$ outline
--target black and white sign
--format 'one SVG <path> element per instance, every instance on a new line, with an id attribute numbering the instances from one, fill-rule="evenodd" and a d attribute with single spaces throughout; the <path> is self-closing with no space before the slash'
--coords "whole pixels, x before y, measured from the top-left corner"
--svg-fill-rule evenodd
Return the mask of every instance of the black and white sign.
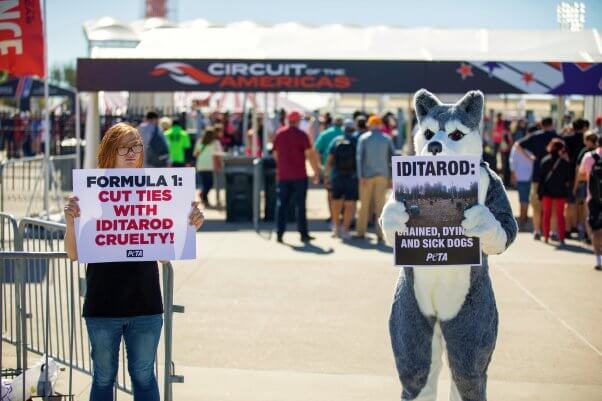
<path id="1" fill-rule="evenodd" d="M 405 232 L 396 234 L 395 247 L 395 264 L 402 266 L 474 265 L 482 264 L 479 239 L 465 236 L 461 223 L 464 218 L 464 211 L 478 203 L 479 161 L 477 157 L 461 156 L 399 156 L 393 158 L 393 187 L 397 201 L 403 202 L 410 217 Z"/>

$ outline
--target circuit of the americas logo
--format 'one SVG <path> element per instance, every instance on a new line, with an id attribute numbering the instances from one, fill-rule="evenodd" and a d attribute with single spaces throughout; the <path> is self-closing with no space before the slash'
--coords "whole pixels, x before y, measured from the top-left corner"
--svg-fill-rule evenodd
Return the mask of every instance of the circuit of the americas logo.
<path id="1" fill-rule="evenodd" d="M 345 68 L 311 68 L 305 63 L 272 63 L 254 62 L 250 63 L 238 62 L 233 63 L 219 62 L 212 63 L 208 65 L 207 71 L 203 71 L 189 64 L 178 62 L 167 62 L 156 65 L 149 75 L 157 77 L 166 76 L 181 84 L 193 86 L 210 86 L 222 89 L 263 89 L 267 90 L 274 89 L 280 90 L 295 89 L 317 90 L 332 89 L 349 89 L 355 80 L 346 74 Z"/>

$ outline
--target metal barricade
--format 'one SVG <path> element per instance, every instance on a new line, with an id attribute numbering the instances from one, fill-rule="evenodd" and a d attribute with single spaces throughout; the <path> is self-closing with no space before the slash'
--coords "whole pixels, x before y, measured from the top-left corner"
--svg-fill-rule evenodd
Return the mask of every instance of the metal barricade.
<path id="1" fill-rule="evenodd" d="M 23 272 L 21 277 L 23 314 L 27 318 L 22 322 L 23 361 L 27 361 L 27 352 L 43 355 L 47 352 L 53 359 L 83 373 L 92 374 L 92 368 L 88 336 L 82 315 L 83 297 L 85 293 L 85 269 L 83 265 L 69 260 L 64 252 L 63 240 L 65 229 L 64 224 L 29 218 L 23 218 L 19 224 L 19 248 L 30 255 L 37 255 L 41 253 L 58 252 L 63 256 L 49 260 L 38 258 L 26 261 L 22 265 Z M 73 354 L 68 348 L 71 335 L 73 340 Z M 118 381 L 119 388 L 128 391 L 124 383 Z M 45 308 L 49 308 L 50 313 L 44 314 Z M 49 332 L 44 332 L 45 326 L 49 326 Z"/>
<path id="2" fill-rule="evenodd" d="M 0 165 L 0 212 L 8 210 L 19 216 L 26 216 L 41 215 L 44 211 L 44 196 L 45 188 L 44 179 L 46 168 L 43 155 L 25 158 L 4 160 Z M 49 165 L 51 178 L 49 187 L 50 195 L 49 199 L 51 212 L 60 212 L 61 204 L 61 197 L 72 190 L 72 170 L 75 166 L 76 160 L 76 154 L 71 155 L 51 156 Z"/>
<path id="3" fill-rule="evenodd" d="M 69 391 L 71 395 L 72 369 L 92 376 L 92 364 L 88 334 L 82 312 L 85 293 L 85 265 L 70 261 L 64 251 L 65 224 L 30 218 L 23 218 L 18 225 L 12 216 L 0 213 L 0 222 L 7 239 L 2 244 L 0 255 L 1 278 L 0 307 L 2 311 L 2 340 L 15 346 L 17 355 L 17 370 L 25 371 L 27 367 L 27 353 L 47 355 L 70 368 Z M 164 362 L 160 365 L 157 355 L 156 375 L 159 379 L 159 369 L 163 369 L 163 388 L 165 401 L 172 401 L 172 383 L 183 382 L 184 377 L 175 375 L 172 354 L 173 313 L 184 312 L 184 307 L 173 304 L 173 267 L 168 261 L 162 265 L 164 308 Z M 125 350 L 122 342 L 121 349 L 120 370 L 117 375 L 116 388 L 131 395 L 131 383 L 127 374 Z M 7 281 L 7 272 L 12 270 L 12 282 Z M 11 246 L 9 239 L 15 240 Z"/>
<path id="4" fill-rule="evenodd" d="M 0 313 L 7 318 L 3 319 L 0 329 L 2 332 L 2 340 L 11 344 L 15 345 L 19 339 L 17 338 L 18 332 L 15 317 L 15 298 L 18 290 L 14 280 L 10 280 L 14 275 L 14 267 L 12 270 L 3 265 L 0 274 L 0 300 L 2 307 Z M 0 213 L 0 251 L 16 251 L 16 247 L 18 232 L 17 220 L 12 215 L 4 213 Z M 2 344 L 0 341 L 0 355 Z"/>
<path id="5" fill-rule="evenodd" d="M 43 252 L 3 251 L 0 254 L 0 262 L 5 270 L 8 264 L 15 266 L 17 271 L 16 278 L 16 283 L 19 289 L 16 299 L 20 300 L 16 304 L 15 318 L 19 333 L 19 339 L 16 344 L 17 354 L 17 374 L 27 371 L 28 366 L 27 351 L 34 350 L 28 346 L 28 320 L 31 316 L 31 305 L 27 304 L 28 296 L 27 279 L 27 264 L 32 261 L 46 261 L 50 266 L 54 262 L 66 258 L 66 254 L 62 252 Z M 51 322 L 53 313 L 50 300 L 51 294 L 51 283 L 48 277 L 45 281 L 45 287 L 40 288 L 40 295 L 45 301 L 39 312 L 42 316 L 42 325 L 36 330 L 41 330 L 43 342 L 42 349 L 38 354 L 43 355 L 45 366 L 48 366 L 49 358 L 61 363 L 69 365 L 72 358 L 74 349 L 73 334 L 74 321 L 73 290 L 73 280 L 69 284 L 71 301 L 68 312 L 68 320 L 64 323 L 68 328 L 70 334 L 66 340 L 68 348 L 67 355 L 62 358 L 53 352 L 51 338 L 52 327 Z M 72 399 L 73 389 L 73 380 L 72 369 L 69 369 L 68 388 L 67 396 L 58 398 L 48 396 L 43 399 L 59 399 L 63 400 Z M 26 395 L 26 380 L 22 380 L 21 394 Z M 2 371 L 2 360 L 0 356 L 0 371 Z M 46 369 L 46 381 L 48 381 L 48 369 Z M 54 292 L 56 297 L 56 289 Z M 29 297 L 31 301 L 31 293 Z"/>

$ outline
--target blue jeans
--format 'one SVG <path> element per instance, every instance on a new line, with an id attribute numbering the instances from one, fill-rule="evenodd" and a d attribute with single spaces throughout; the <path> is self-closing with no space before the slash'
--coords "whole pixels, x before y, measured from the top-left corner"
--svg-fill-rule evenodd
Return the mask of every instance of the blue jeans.
<path id="1" fill-rule="evenodd" d="M 92 349 L 91 354 L 93 362 L 93 381 L 90 394 L 90 401 L 113 401 L 113 389 L 119 364 L 119 353 L 120 343 L 123 336 L 127 353 L 128 369 L 132 381 L 134 401 L 160 401 L 159 392 L 154 370 L 155 359 L 162 326 L 162 315 L 150 315 L 124 318 L 85 318 Z"/>
<path id="2" fill-rule="evenodd" d="M 213 171 L 198 171 L 197 174 L 198 176 L 199 186 L 202 192 L 202 199 L 204 202 L 208 202 L 208 195 L 209 191 L 213 188 Z"/>
<path id="3" fill-rule="evenodd" d="M 299 180 L 295 180 L 279 181 L 277 189 L 277 208 L 276 212 L 277 228 L 277 234 L 282 235 L 286 229 L 286 222 L 288 214 L 288 207 L 292 201 L 292 204 L 297 206 L 297 214 L 298 230 L 301 235 L 304 236 L 308 235 L 308 231 L 306 213 L 306 197 L 308 186 L 307 179 L 303 179 Z"/>

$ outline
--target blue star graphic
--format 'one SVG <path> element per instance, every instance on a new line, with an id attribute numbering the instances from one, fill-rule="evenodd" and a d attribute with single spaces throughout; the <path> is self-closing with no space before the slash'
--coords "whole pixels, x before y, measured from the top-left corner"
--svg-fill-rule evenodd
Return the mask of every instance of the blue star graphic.
<path id="1" fill-rule="evenodd" d="M 550 94 L 566 95 L 571 94 L 595 95 L 602 96 L 602 63 L 597 63 L 583 70 L 574 63 L 562 63 L 563 83 L 549 91 Z"/>
<path id="2" fill-rule="evenodd" d="M 493 73 L 495 69 L 503 67 L 498 63 L 496 62 L 487 62 L 482 65 L 488 68 L 488 74 L 490 78 L 493 76 Z"/>

